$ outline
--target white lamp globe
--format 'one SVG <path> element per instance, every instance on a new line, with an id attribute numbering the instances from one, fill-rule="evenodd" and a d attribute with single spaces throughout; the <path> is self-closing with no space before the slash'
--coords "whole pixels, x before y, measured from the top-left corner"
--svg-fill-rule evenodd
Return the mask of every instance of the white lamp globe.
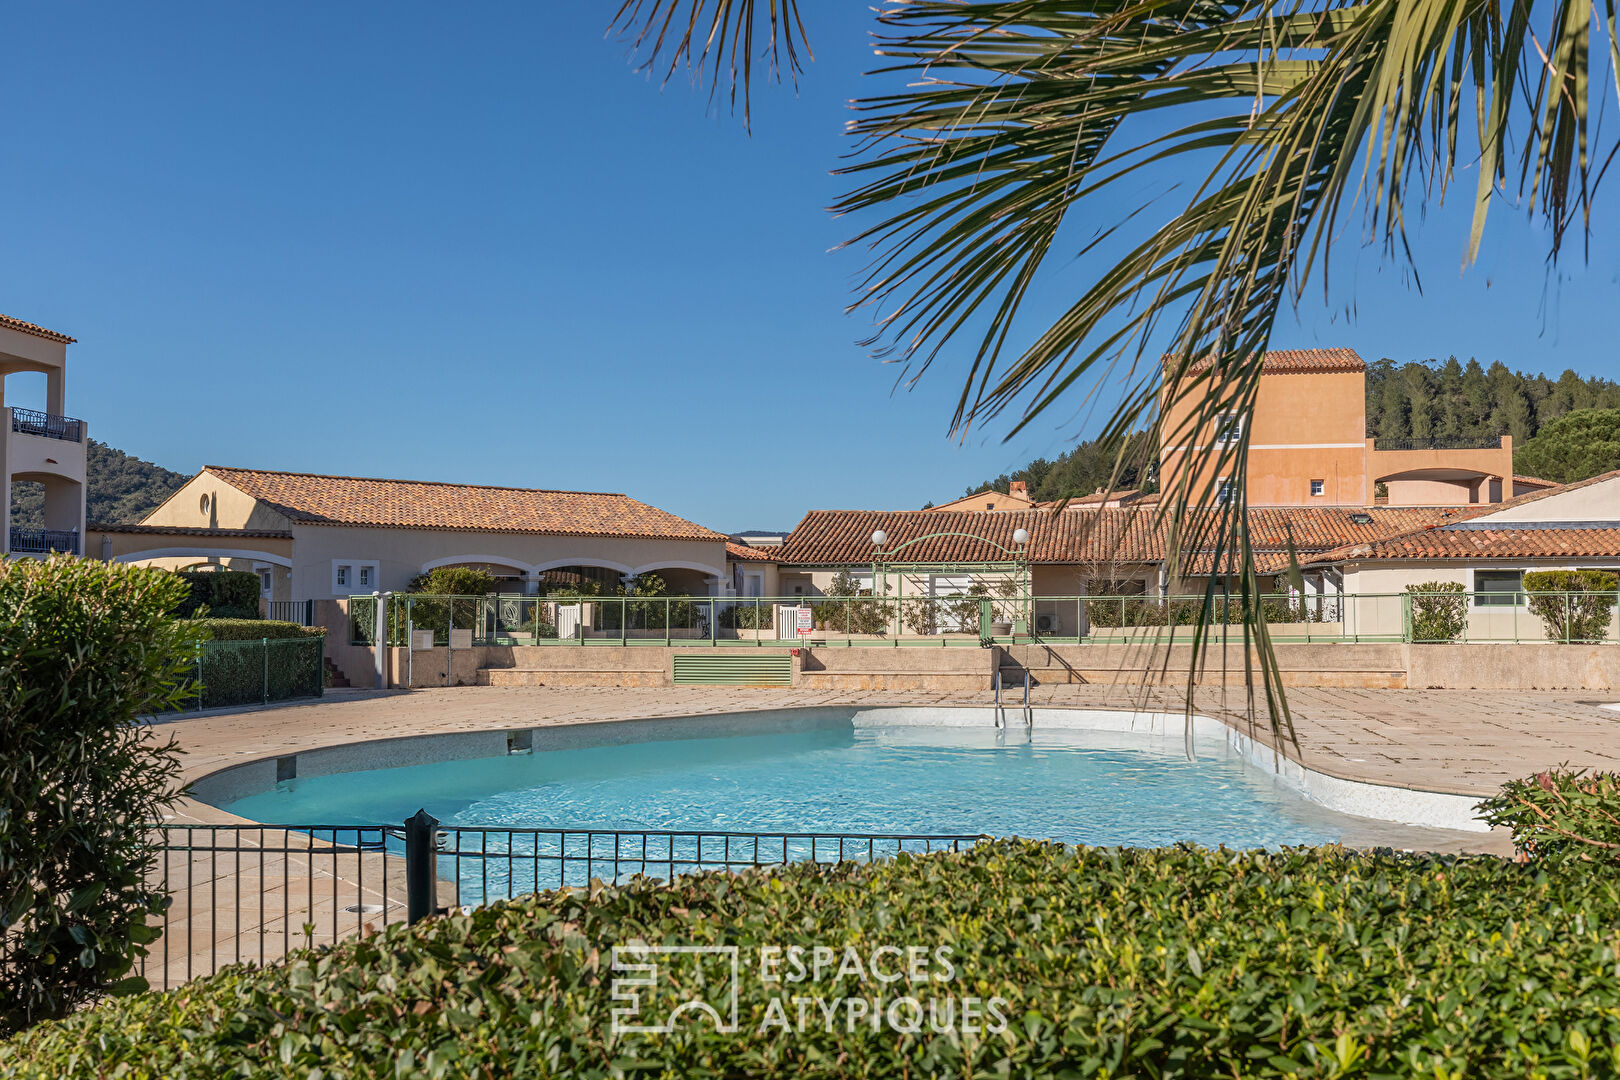
<path id="1" fill-rule="evenodd" d="M 1027 543 L 1029 539 L 1029 533 L 1024 528 L 1020 528 L 1014 531 L 1013 538 L 1015 544 L 1021 546 Z"/>
<path id="2" fill-rule="evenodd" d="M 887 535 L 883 530 L 879 529 L 874 531 L 871 538 L 874 546 L 881 547 L 887 542 Z"/>

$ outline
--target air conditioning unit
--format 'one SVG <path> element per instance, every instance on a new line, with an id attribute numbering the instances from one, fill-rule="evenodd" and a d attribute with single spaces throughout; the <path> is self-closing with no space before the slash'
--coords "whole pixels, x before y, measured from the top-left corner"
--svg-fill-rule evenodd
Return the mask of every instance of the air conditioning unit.
<path id="1" fill-rule="evenodd" d="M 1061 632 L 1062 624 L 1060 615 L 1056 613 L 1038 614 L 1036 618 L 1036 628 L 1038 633 L 1047 634 L 1056 634 Z"/>

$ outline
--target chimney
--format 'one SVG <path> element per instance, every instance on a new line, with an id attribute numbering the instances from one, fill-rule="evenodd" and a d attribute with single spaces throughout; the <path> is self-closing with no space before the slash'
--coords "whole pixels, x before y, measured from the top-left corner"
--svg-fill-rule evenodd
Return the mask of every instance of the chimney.
<path id="1" fill-rule="evenodd" d="M 1028 497 L 1027 486 L 1027 482 L 1015 480 L 1010 482 L 1009 487 L 1009 495 L 1017 497 Z"/>

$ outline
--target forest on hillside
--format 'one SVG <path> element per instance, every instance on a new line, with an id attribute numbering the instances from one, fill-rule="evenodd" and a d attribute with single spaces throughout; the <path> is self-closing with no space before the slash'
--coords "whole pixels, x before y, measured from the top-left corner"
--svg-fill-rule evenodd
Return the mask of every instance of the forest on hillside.
<path id="1" fill-rule="evenodd" d="M 1542 429 L 1574 412 L 1620 410 L 1620 383 L 1567 370 L 1556 378 L 1513 371 L 1499 361 L 1484 369 L 1474 358 L 1462 363 L 1453 357 L 1399 364 L 1388 358 L 1368 364 L 1366 376 L 1366 435 L 1373 437 L 1457 438 L 1513 435 L 1518 471 L 1534 473 L 1530 466 L 1558 460 L 1561 466 L 1544 468 L 1546 479 L 1567 482 L 1620 466 L 1620 460 L 1606 446 L 1586 449 L 1578 461 L 1532 442 Z M 1054 459 L 1038 458 L 1019 469 L 966 488 L 965 495 L 991 489 L 1005 493 L 1012 481 L 1025 481 L 1033 498 L 1044 502 L 1089 494 L 1109 484 L 1115 460 L 1113 448 L 1087 439 Z M 1142 453 L 1145 435 L 1136 435 L 1124 458 L 1129 463 L 1114 486 L 1119 489 L 1155 490 L 1150 455 Z M 1572 431 L 1592 431 L 1593 419 L 1579 417 L 1548 436 L 1567 442 Z M 1594 418 L 1600 426 L 1620 416 Z M 1147 460 L 1146 468 L 1133 463 Z"/>
<path id="2" fill-rule="evenodd" d="M 113 523 L 135 523 L 152 511 L 188 480 L 187 476 L 135 457 L 91 439 L 87 447 L 87 519 L 92 522 Z M 36 482 L 15 482 L 12 487 L 12 526 L 22 528 L 43 528 L 43 488 Z"/>

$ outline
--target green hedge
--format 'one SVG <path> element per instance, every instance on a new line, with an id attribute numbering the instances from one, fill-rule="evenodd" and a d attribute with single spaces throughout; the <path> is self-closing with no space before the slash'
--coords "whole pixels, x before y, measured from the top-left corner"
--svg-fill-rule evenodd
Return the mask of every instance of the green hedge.
<path id="1" fill-rule="evenodd" d="M 250 572 L 221 570 L 207 571 L 188 571 L 177 571 L 175 575 L 188 585 L 189 595 L 174 611 L 177 616 L 190 617 L 203 609 L 216 616 L 234 618 L 258 618 L 261 583 L 257 575 Z"/>
<path id="2" fill-rule="evenodd" d="M 324 689 L 324 636 L 302 634 L 294 635 L 264 635 L 251 640 L 211 640 L 201 644 L 187 687 L 193 698 L 186 707 L 200 709 L 225 707 L 321 695 Z M 267 620 L 259 625 L 276 625 Z M 281 624 L 303 630 L 293 624 Z"/>
<path id="3" fill-rule="evenodd" d="M 235 968 L 172 993 L 110 1003 L 0 1045 L 0 1071 L 16 1077 L 222 1077 L 639 1076 L 952 1077 L 1612 1076 L 1620 1065 L 1620 876 L 1587 872 L 1562 875 L 1500 859 L 1363 855 L 1330 848 L 1262 852 L 1086 849 L 996 841 L 962 854 L 696 878 L 547 894 L 390 930 L 260 972 Z M 609 1035 L 613 945 L 628 942 L 740 946 L 739 1033 L 719 1034 L 707 1019 L 686 1019 L 673 1036 Z M 862 1022 L 825 1029 L 813 1004 L 806 1032 L 759 1031 L 770 999 L 913 996 L 943 1009 L 943 995 L 1005 1000 L 1001 1034 L 898 1033 Z M 757 946 L 823 945 L 869 958 L 879 946 L 950 948 L 951 981 L 889 984 L 831 977 L 802 985 L 761 981 Z M 672 1004 L 664 983 L 646 996 L 643 1013 L 657 1018 Z"/>
<path id="4" fill-rule="evenodd" d="M 326 630 L 322 627 L 306 627 L 292 622 L 262 619 L 210 619 L 195 620 L 196 625 L 202 628 L 212 641 L 259 641 L 263 639 L 298 639 L 324 636 Z"/>

